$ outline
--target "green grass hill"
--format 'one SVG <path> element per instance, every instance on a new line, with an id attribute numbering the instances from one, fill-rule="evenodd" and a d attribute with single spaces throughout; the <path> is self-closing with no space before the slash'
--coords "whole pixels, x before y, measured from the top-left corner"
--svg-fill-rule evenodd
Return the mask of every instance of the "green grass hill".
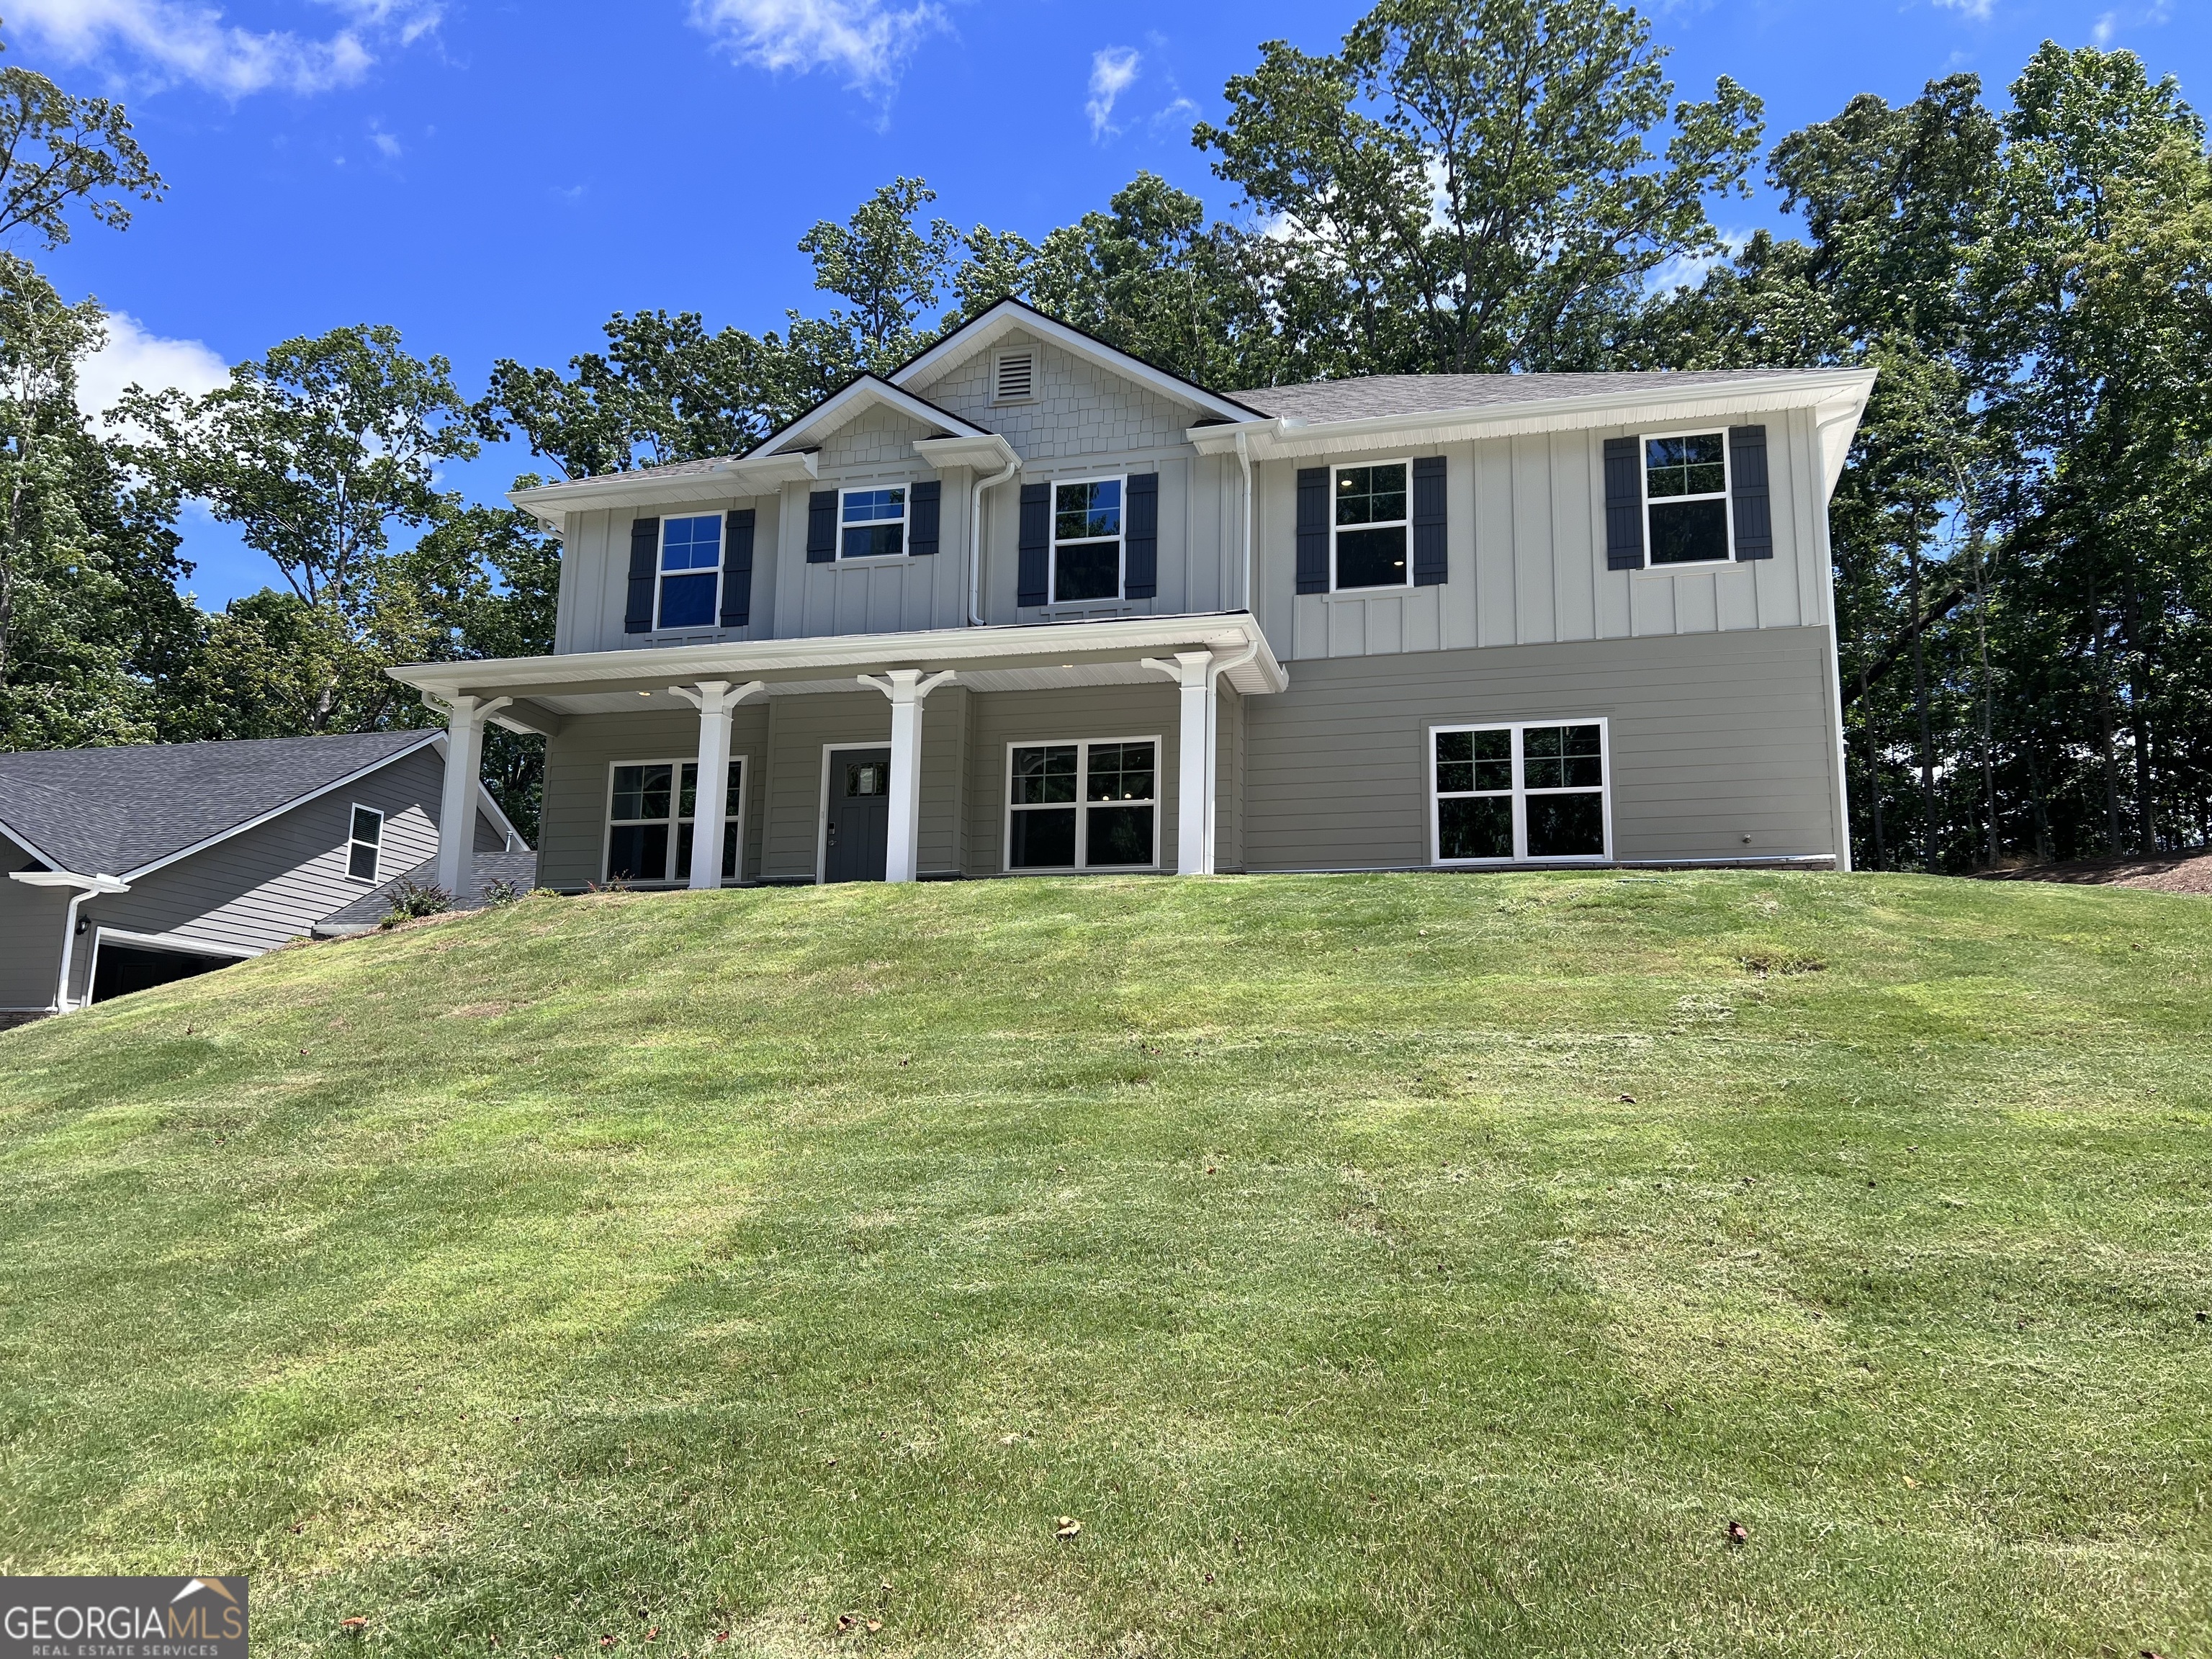
<path id="1" fill-rule="evenodd" d="M 1875 876 L 1591 874 L 1026 881 L 554 899 L 300 950 L 0 1036 L 0 1572 L 249 1572 L 259 1654 L 657 1659 L 808 1655 L 1041 1656 L 2212 1655 L 2212 911 L 2201 898 Z"/>

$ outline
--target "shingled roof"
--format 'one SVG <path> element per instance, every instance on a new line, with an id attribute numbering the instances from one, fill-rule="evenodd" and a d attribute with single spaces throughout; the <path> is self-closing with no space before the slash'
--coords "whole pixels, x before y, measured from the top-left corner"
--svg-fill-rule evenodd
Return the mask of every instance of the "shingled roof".
<path id="1" fill-rule="evenodd" d="M 1236 392 L 1228 396 L 1267 415 L 1320 422 L 1475 409 L 1629 392 L 1664 393 L 1796 375 L 1800 370 L 1764 370 L 1626 372 L 1623 373 L 1448 374 L 1369 376 Z"/>
<path id="2" fill-rule="evenodd" d="M 0 754 L 0 829 L 63 871 L 123 876 L 224 835 L 438 739 L 437 731 L 410 730 L 321 737 L 128 746 Z"/>

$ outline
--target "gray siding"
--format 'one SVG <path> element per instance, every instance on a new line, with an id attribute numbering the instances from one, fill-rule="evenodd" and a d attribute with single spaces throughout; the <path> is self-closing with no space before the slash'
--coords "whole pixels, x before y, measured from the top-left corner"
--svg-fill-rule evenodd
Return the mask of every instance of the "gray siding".
<path id="1" fill-rule="evenodd" d="M 620 763 L 694 760 L 698 751 L 699 720 L 690 711 L 652 711 L 632 715 L 572 716 L 558 735 L 548 740 L 544 809 L 541 814 L 538 880 L 547 886 L 578 888 L 604 878 L 606 818 L 613 766 Z M 740 870 L 748 880 L 757 874 L 761 854 L 761 770 L 765 759 L 769 705 L 757 700 L 738 706 L 732 719 L 732 757 L 745 760 L 747 770 L 744 781 L 744 837 Z"/>
<path id="2" fill-rule="evenodd" d="M 1827 528 L 1809 413 L 1783 410 L 1766 416 L 1776 556 L 1748 564 L 1620 573 L 1605 568 L 1602 455 L 1606 438 L 1635 434 L 1633 426 L 1420 447 L 1447 459 L 1449 580 L 1438 586 L 1299 596 L 1295 590 L 1295 477 L 1300 465 L 1346 465 L 1412 458 L 1407 448 L 1270 463 L 1255 470 L 1261 551 L 1261 617 L 1279 658 L 1287 660 L 1826 625 L 1829 622 Z M 1759 418 L 1703 422 L 1702 430 Z"/>
<path id="3" fill-rule="evenodd" d="M 631 635 L 625 631 L 630 527 L 635 514 L 629 508 L 568 514 L 562 560 L 554 651 L 562 653 L 772 637 L 777 577 L 780 498 L 708 495 L 651 516 L 681 516 L 750 507 L 757 512 L 754 565 L 749 628 L 690 629 Z M 804 512 L 804 491 L 798 497 Z"/>
<path id="4" fill-rule="evenodd" d="M 369 890 L 346 875 L 351 807 L 358 804 L 386 813 L 379 879 L 388 879 L 435 856 L 442 761 L 427 749 L 404 757 L 372 775 L 317 798 L 252 830 L 133 879 L 130 893 L 88 900 L 80 911 L 99 929 L 117 930 L 231 955 L 254 955 L 307 933 L 313 926 Z M 90 982 L 94 952 L 81 947 L 73 966 L 72 997 L 82 998 Z M 474 844 L 481 851 L 498 851 L 504 841 L 486 816 L 477 814 Z"/>
<path id="5" fill-rule="evenodd" d="M 1300 665 L 1289 693 L 1248 701 L 1245 860 L 1252 870 L 1425 866 L 1429 863 L 1426 732 L 1435 724 L 1607 716 L 1610 733 L 1615 857 L 1623 861 L 1834 856 L 1838 820 L 1828 635 L 1823 628 L 1468 650 L 1407 657 L 1336 659 Z"/>
<path id="6" fill-rule="evenodd" d="M 1026 461 L 1043 464 L 1113 459 L 1188 452 L 1185 433 L 1199 416 L 1196 408 L 1135 384 L 1018 329 L 992 348 L 947 363 L 930 380 L 914 383 L 907 389 L 978 427 L 1001 434 Z M 995 358 L 1000 350 L 1030 349 L 1037 354 L 1034 397 L 1024 403 L 994 404 L 991 400 Z"/>
<path id="7" fill-rule="evenodd" d="M 52 1005 L 60 964 L 61 941 L 70 895 L 59 890 L 33 887 L 0 878 L 0 1013 L 47 1009 Z M 27 870 L 37 863 L 27 850 L 0 835 L 0 872 Z"/>
<path id="8" fill-rule="evenodd" d="M 978 696 L 972 744 L 969 874 L 994 875 L 1004 872 L 1006 814 L 1010 787 L 1009 750 L 1012 744 L 1094 738 L 1153 738 L 1159 741 L 1156 787 L 1159 793 L 1157 830 L 1159 866 L 1171 870 L 1175 862 L 1178 818 L 1176 786 L 1179 763 L 1178 693 L 1164 677 L 1157 685 L 1113 686 Z"/>

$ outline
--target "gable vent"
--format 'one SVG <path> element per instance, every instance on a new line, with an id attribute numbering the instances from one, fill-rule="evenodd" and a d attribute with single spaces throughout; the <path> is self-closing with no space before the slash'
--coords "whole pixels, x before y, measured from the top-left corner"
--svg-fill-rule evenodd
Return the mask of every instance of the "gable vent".
<path id="1" fill-rule="evenodd" d="M 1032 397 L 1035 367 L 1034 354 L 1029 351 L 1003 353 L 996 361 L 994 402 L 1009 402 L 1026 400 Z"/>

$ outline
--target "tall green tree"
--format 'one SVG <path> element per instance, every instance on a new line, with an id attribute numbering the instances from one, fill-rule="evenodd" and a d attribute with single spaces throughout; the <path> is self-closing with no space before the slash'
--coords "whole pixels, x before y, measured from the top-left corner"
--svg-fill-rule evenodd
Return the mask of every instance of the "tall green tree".
<path id="1" fill-rule="evenodd" d="M 1263 45 L 1260 67 L 1228 82 L 1226 124 L 1199 125 L 1193 137 L 1271 229 L 1279 298 L 1314 333 L 1297 360 L 1297 372 L 1484 371 L 1595 367 L 1637 308 L 1646 278 L 1669 262 L 1721 252 L 1707 201 L 1742 186 L 1761 140 L 1759 100 L 1723 77 L 1711 100 L 1675 105 L 1646 20 L 1609 0 L 1382 0 L 1352 27 L 1334 55 L 1312 56 L 1278 40 Z"/>

